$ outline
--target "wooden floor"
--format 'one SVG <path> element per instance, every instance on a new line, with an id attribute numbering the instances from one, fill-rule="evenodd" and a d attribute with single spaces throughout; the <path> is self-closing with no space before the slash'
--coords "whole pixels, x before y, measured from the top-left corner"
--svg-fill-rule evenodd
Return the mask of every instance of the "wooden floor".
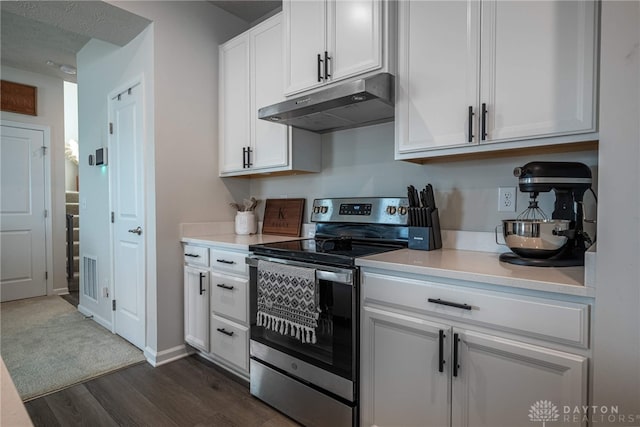
<path id="1" fill-rule="evenodd" d="M 236 426 L 291 427 L 299 425 L 251 396 L 246 385 L 232 379 L 230 375 L 197 356 L 193 356 L 154 368 L 145 362 L 26 403 L 27 410 L 35 426 Z"/>

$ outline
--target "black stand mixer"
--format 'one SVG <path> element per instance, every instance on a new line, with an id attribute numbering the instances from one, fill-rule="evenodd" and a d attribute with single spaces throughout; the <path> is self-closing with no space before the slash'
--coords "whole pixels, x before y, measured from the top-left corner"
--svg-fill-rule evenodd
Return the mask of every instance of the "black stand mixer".
<path id="1" fill-rule="evenodd" d="M 530 193 L 530 203 L 528 208 L 520 214 L 516 220 L 503 221 L 503 232 L 506 243 L 514 253 L 504 253 L 499 256 L 501 261 L 519 265 L 540 266 L 577 266 L 584 265 L 584 252 L 593 243 L 583 229 L 584 216 L 583 201 L 584 193 L 591 188 L 592 178 L 590 168 L 581 163 L 571 162 L 532 162 L 514 169 L 514 174 L 519 180 L 519 191 Z M 551 220 L 538 208 L 537 199 L 539 193 L 553 190 L 556 197 Z"/>

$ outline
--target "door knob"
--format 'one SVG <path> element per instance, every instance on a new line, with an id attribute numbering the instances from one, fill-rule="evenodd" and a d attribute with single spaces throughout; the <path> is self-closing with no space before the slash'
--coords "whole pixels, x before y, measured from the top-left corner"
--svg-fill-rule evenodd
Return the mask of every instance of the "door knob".
<path id="1" fill-rule="evenodd" d="M 133 229 L 129 229 L 128 231 L 129 233 L 133 233 L 139 235 L 143 234 L 142 233 L 142 230 L 140 226 L 136 227 L 138 228 Z"/>

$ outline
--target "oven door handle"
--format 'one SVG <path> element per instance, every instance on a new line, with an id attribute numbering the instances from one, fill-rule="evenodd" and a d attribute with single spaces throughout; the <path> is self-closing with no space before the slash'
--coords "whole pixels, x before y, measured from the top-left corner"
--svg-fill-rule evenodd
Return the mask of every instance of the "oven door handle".
<path id="1" fill-rule="evenodd" d="M 316 270 L 316 278 L 319 280 L 325 280 L 348 285 L 353 286 L 354 282 L 353 274 L 353 270 L 339 269 L 337 268 L 333 271 L 325 269 L 319 269 L 317 265 L 286 260 L 276 258 L 260 257 L 254 255 L 246 258 L 245 261 L 248 266 L 257 268 L 259 259 L 266 261 L 288 265 L 290 265 L 308 268 Z"/>

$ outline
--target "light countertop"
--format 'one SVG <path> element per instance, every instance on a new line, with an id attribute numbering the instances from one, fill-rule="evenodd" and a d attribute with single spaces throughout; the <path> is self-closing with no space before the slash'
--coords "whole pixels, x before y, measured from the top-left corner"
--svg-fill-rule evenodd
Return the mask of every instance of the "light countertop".
<path id="1" fill-rule="evenodd" d="M 498 253 L 447 249 L 431 251 L 423 251 L 407 249 L 396 250 L 357 259 L 356 264 L 362 267 L 366 267 L 382 269 L 403 273 L 426 275 L 458 280 L 462 280 L 525 289 L 587 297 L 594 297 L 594 288 L 584 287 L 584 267 L 564 267 L 560 268 L 519 266 L 500 262 Z"/>
<path id="2" fill-rule="evenodd" d="M 229 249 L 242 250 L 247 251 L 250 245 L 271 243 L 285 241 L 302 239 L 300 237 L 258 234 L 250 235 L 238 235 L 234 233 L 230 233 L 226 234 L 217 234 L 204 236 L 184 237 L 180 240 L 185 243 L 210 246 L 215 246 Z"/>

